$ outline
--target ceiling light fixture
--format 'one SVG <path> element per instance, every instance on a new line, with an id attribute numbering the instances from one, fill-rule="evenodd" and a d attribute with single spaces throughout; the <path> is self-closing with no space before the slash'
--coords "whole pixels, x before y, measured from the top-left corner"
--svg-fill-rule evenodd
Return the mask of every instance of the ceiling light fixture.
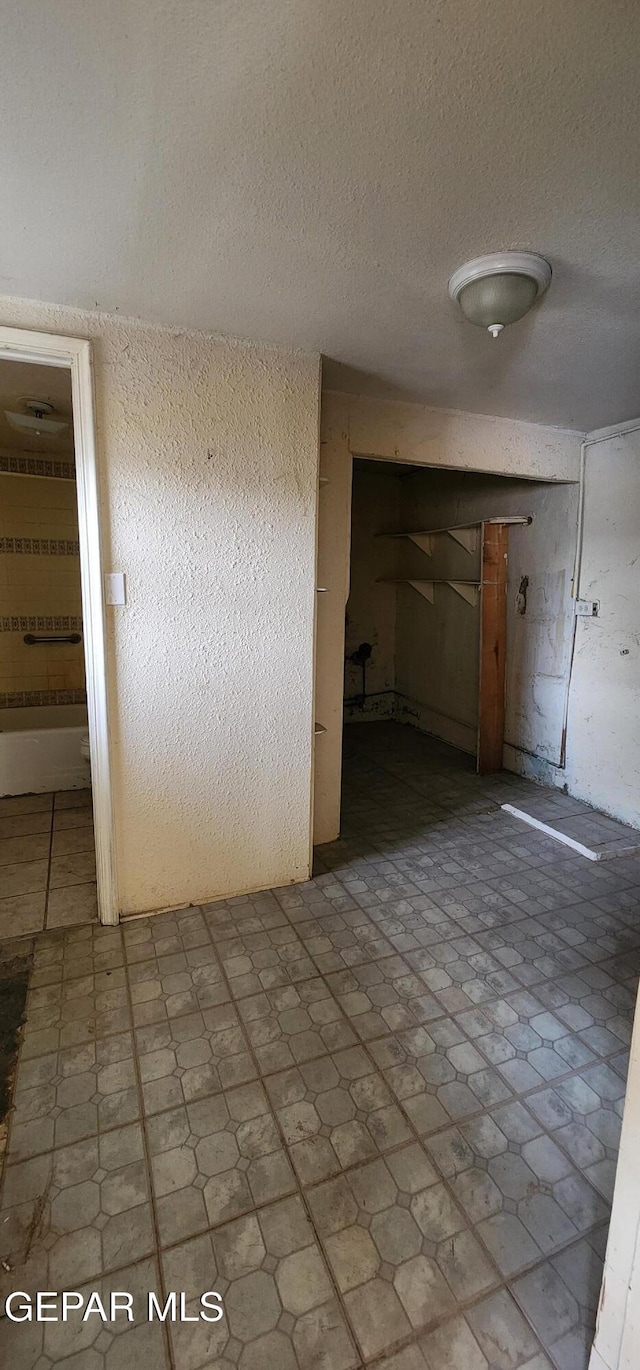
<path id="1" fill-rule="evenodd" d="M 10 426 L 19 431 L 37 435 L 56 436 L 65 430 L 69 425 L 67 421 L 55 420 L 50 417 L 55 411 L 53 405 L 46 401 L 34 399 L 28 399 L 24 401 L 26 413 L 22 413 L 4 410 L 5 416 Z"/>
<path id="2" fill-rule="evenodd" d="M 450 297 L 458 302 L 466 318 L 473 324 L 487 329 L 494 338 L 498 337 L 505 327 L 523 317 L 549 285 L 552 273 L 548 261 L 535 254 L 516 252 L 490 254 L 471 260 L 459 268 L 450 278 L 448 288 Z"/>

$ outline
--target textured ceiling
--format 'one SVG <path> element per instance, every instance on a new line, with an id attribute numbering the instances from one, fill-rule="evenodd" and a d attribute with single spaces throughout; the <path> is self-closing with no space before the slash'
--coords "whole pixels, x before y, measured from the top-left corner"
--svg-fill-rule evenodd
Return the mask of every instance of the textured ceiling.
<path id="1" fill-rule="evenodd" d="M 5 106 L 0 171 L 0 291 L 324 351 L 329 385 L 586 429 L 637 415 L 640 408 L 639 102 L 640 8 L 636 0 L 332 0 L 114 0 L 102 5 L 76 0 L 5 0 L 0 21 L 0 88 Z M 497 342 L 465 323 L 445 294 L 448 276 L 467 257 L 504 248 L 538 249 L 553 263 L 554 279 L 545 301 Z"/>

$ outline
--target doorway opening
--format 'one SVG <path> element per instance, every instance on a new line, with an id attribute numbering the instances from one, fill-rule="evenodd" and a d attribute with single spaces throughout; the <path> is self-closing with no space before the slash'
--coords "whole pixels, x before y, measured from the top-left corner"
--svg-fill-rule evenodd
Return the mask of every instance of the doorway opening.
<path id="1" fill-rule="evenodd" d="M 10 937 L 95 921 L 117 923 L 113 869 L 111 798 L 107 736 L 103 603 L 89 343 L 2 328 L 0 332 L 0 562 L 2 606 L 0 612 L 0 936 Z"/>
<path id="2" fill-rule="evenodd" d="M 345 723 L 363 723 L 380 720 L 411 726 L 471 756 L 481 775 L 502 770 L 504 753 L 529 753 L 554 766 L 562 765 L 567 679 L 572 637 L 569 537 L 577 494 L 572 486 L 356 458 L 353 463 L 350 582 L 345 635 Z"/>

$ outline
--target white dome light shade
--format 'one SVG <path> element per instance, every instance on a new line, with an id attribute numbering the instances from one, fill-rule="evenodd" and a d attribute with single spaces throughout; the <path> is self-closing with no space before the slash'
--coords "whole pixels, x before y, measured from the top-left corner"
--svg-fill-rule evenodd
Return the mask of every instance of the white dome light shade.
<path id="1" fill-rule="evenodd" d="M 54 419 L 50 417 L 55 413 L 54 407 L 49 401 L 34 399 L 26 399 L 24 403 L 25 413 L 4 410 L 4 414 L 10 427 L 22 432 L 33 433 L 39 436 L 55 437 L 69 426 L 68 421 Z"/>
<path id="2" fill-rule="evenodd" d="M 10 411 L 4 411 L 8 424 L 13 428 L 21 432 L 34 433 L 39 436 L 43 435 L 53 437 L 61 433 L 70 425 L 65 421 L 53 420 L 33 414 L 26 414 Z"/>
<path id="3" fill-rule="evenodd" d="M 551 279 L 551 268 L 545 259 L 534 254 L 520 253 L 493 254 L 470 261 L 456 271 L 449 281 L 449 293 L 452 299 L 457 300 L 466 318 L 474 325 L 485 328 L 495 337 L 508 325 L 523 317 L 548 286 Z"/>

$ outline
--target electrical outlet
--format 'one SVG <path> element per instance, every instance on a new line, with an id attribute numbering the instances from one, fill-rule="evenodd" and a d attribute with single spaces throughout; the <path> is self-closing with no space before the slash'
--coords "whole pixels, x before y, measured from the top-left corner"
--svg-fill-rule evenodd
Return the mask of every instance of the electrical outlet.
<path id="1" fill-rule="evenodd" d="M 575 602 L 575 612 L 576 616 L 587 617 L 597 617 L 599 612 L 599 601 L 591 601 L 583 599 L 577 599 Z"/>

